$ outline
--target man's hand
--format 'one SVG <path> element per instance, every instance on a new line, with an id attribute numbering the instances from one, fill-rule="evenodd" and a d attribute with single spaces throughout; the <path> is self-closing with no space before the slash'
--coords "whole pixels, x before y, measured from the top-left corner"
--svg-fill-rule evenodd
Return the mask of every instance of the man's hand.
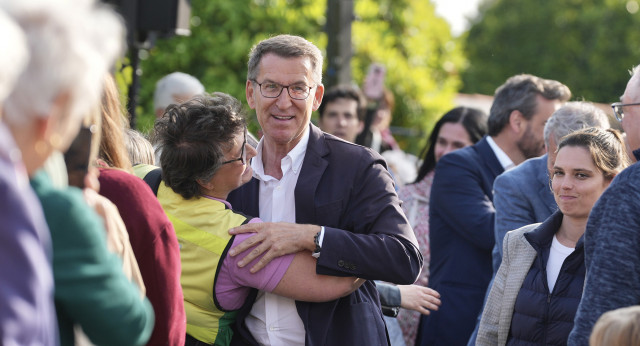
<path id="1" fill-rule="evenodd" d="M 250 270 L 251 273 L 255 273 L 265 267 L 274 258 L 304 250 L 313 251 L 315 250 L 314 236 L 321 230 L 321 226 L 311 225 L 303 225 L 291 223 L 281 222 L 274 223 L 270 222 L 252 223 L 233 228 L 229 230 L 229 234 L 235 235 L 242 233 L 255 233 L 257 234 L 247 239 L 230 250 L 229 255 L 234 256 L 254 246 L 257 246 L 238 263 L 239 267 L 243 267 L 265 252 L 265 254 Z"/>
<path id="2" fill-rule="evenodd" d="M 440 299 L 440 294 L 436 291 L 430 288 L 417 285 L 398 285 L 401 296 L 401 307 L 407 309 L 417 311 L 425 315 L 429 315 L 431 310 L 437 310 L 441 303 Z"/>

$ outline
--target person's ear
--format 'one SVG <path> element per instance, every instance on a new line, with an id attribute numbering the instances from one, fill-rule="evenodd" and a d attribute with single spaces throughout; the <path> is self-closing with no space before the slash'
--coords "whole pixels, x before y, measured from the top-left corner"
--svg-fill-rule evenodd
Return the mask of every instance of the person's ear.
<path id="1" fill-rule="evenodd" d="M 247 102 L 249 106 L 251 109 L 255 109 L 255 105 L 254 94 L 255 91 L 252 80 L 247 80 L 246 83 L 246 96 Z"/>
<path id="2" fill-rule="evenodd" d="M 525 129 L 527 121 L 524 116 L 521 112 L 517 110 L 514 110 L 510 113 L 509 118 L 509 126 L 513 132 L 517 134 L 521 134 Z"/>
<path id="3" fill-rule="evenodd" d="M 213 185 L 212 180 L 206 181 L 205 181 L 201 179 L 197 179 L 196 181 L 204 190 L 209 191 L 213 190 Z"/>
<path id="4" fill-rule="evenodd" d="M 80 121 L 69 118 L 73 116 L 69 112 L 70 95 L 67 91 L 57 95 L 50 107 L 48 116 L 36 125 L 42 137 L 51 147 L 62 152 L 66 151 L 68 146 L 76 135 L 80 126 Z M 77 121 L 77 125 L 70 122 Z M 64 136 L 71 138 L 62 138 Z"/>
<path id="5" fill-rule="evenodd" d="M 314 111 L 318 109 L 322 101 L 324 92 L 324 87 L 321 83 L 316 86 L 316 90 L 314 94 L 313 107 Z"/>

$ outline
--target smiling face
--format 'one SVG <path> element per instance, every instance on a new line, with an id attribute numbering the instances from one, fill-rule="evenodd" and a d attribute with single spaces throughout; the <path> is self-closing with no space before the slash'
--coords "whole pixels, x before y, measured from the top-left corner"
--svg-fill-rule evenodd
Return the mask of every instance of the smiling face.
<path id="1" fill-rule="evenodd" d="M 595 166 L 590 153 L 586 148 L 577 146 L 565 146 L 560 149 L 557 155 L 553 170 L 552 187 L 555 199 L 559 208 L 565 216 L 581 219 L 586 219 L 595 203 L 610 183 L 610 180 L 605 178 L 603 172 Z"/>
<path id="2" fill-rule="evenodd" d="M 256 155 L 256 151 L 252 146 L 245 142 L 245 130 L 235 135 L 233 141 L 233 147 L 229 150 L 225 152 L 222 162 L 229 162 L 220 166 L 207 185 L 209 188 L 202 186 L 205 190 L 204 193 L 221 199 L 226 199 L 228 193 L 250 181 L 252 177 L 252 169 L 249 163 L 251 159 Z M 235 160 L 242 156 L 243 144 L 246 157 L 244 165 L 241 160 Z"/>
<path id="3" fill-rule="evenodd" d="M 324 90 L 323 86 L 315 81 L 312 76 L 312 64 L 308 57 L 285 58 L 269 53 L 262 57 L 259 66 L 259 70 L 255 82 L 247 80 L 246 89 L 247 100 L 250 107 L 255 110 L 264 135 L 265 146 L 267 150 L 274 146 L 280 150 L 289 151 L 298 143 L 309 125 L 312 112 L 317 109 L 321 102 Z M 267 98 L 261 95 L 259 83 L 276 83 L 283 86 L 294 85 L 305 85 L 312 88 L 306 100 L 293 100 L 285 88 L 277 98 Z"/>
<path id="4" fill-rule="evenodd" d="M 441 157 L 450 152 L 473 144 L 467 131 L 461 123 L 453 123 L 449 122 L 442 125 L 438 134 L 434 150 L 435 159 L 437 163 Z"/>

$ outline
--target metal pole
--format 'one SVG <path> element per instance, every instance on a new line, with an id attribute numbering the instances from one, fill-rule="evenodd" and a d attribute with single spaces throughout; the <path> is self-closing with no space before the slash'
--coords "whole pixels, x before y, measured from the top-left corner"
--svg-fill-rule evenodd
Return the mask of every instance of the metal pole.
<path id="1" fill-rule="evenodd" d="M 139 58 L 139 48 L 135 43 L 131 49 L 131 62 L 130 66 L 132 67 L 132 81 L 128 91 L 128 95 L 127 110 L 130 116 L 130 129 L 136 129 L 136 107 L 138 103 L 138 93 L 140 85 L 140 78 L 142 71 L 139 66 L 140 59 Z"/>
<path id="2" fill-rule="evenodd" d="M 324 84 L 326 88 L 339 84 L 349 84 L 352 82 L 350 61 L 352 56 L 351 37 L 351 26 L 354 16 L 353 8 L 354 4 L 353 0 L 327 0 L 327 16 L 326 29 L 328 37 L 327 53 L 328 67 L 326 73 L 326 80 Z"/>

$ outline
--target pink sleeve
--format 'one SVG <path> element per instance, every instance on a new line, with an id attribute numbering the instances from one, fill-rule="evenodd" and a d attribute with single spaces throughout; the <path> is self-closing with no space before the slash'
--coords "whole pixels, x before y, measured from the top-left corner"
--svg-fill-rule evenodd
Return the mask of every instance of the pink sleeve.
<path id="1" fill-rule="evenodd" d="M 296 254 L 291 254 L 279 257 L 274 259 L 261 270 L 254 274 L 250 273 L 250 268 L 257 263 L 264 254 L 255 259 L 247 265 L 241 268 L 236 264 L 256 247 L 252 247 L 233 257 L 228 255 L 224 258 L 216 283 L 216 297 L 222 308 L 232 310 L 240 308 L 244 302 L 251 288 L 255 288 L 269 292 L 273 291 L 284 275 Z M 254 235 L 253 233 L 246 233 L 236 235 L 230 248 L 233 248 L 245 240 Z M 248 223 L 262 222 L 257 218 L 252 220 Z"/>

